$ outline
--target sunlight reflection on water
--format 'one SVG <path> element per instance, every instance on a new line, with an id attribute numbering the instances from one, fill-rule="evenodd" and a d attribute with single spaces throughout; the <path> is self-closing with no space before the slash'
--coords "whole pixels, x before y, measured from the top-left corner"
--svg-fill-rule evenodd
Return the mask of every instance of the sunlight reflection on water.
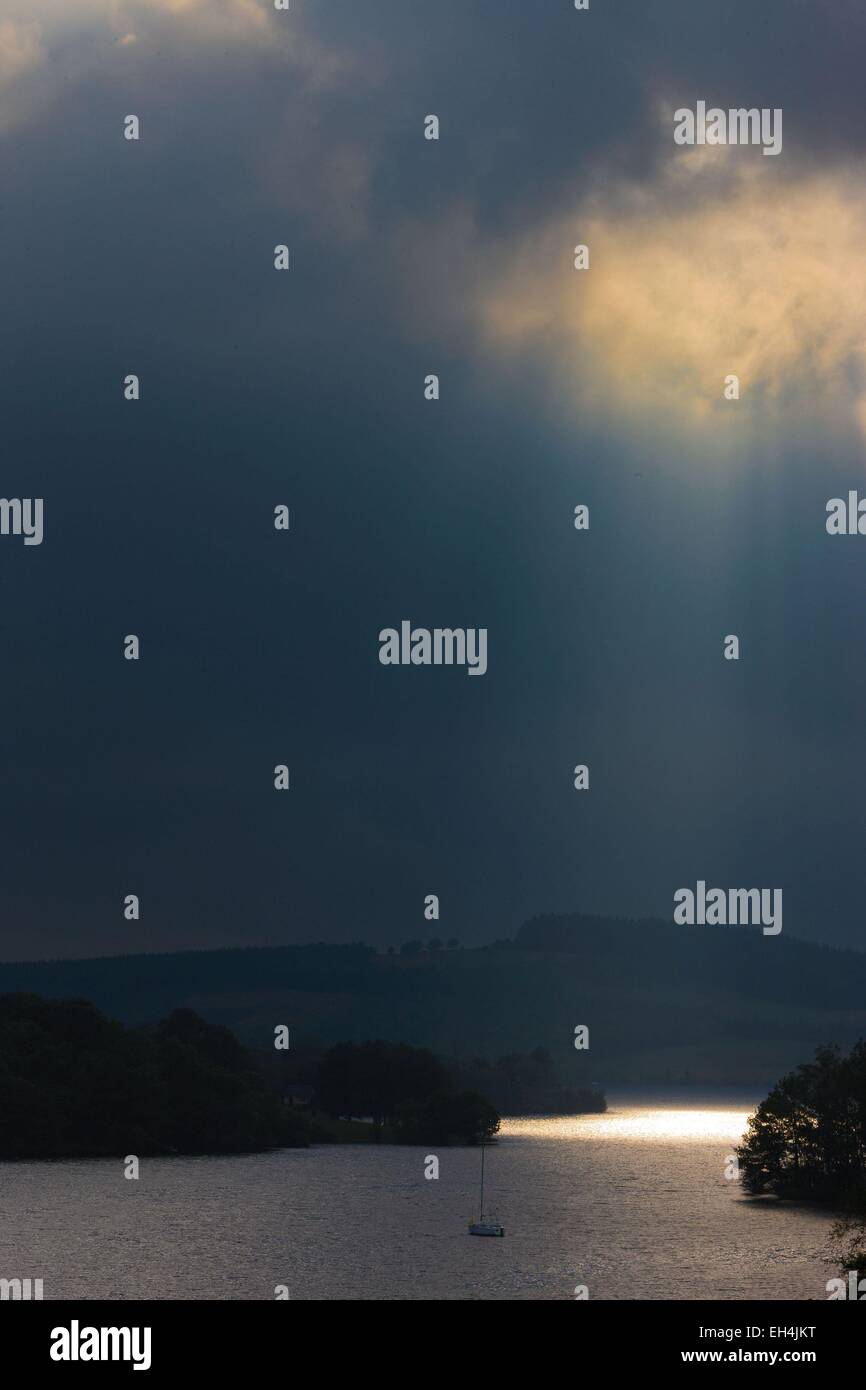
<path id="1" fill-rule="evenodd" d="M 612 1107 L 607 1113 L 564 1117 L 524 1117 L 503 1120 L 502 1136 L 594 1140 L 676 1141 L 726 1139 L 732 1142 L 739 1141 L 745 1132 L 750 1112 L 746 1110 L 723 1109 L 636 1107 Z"/>

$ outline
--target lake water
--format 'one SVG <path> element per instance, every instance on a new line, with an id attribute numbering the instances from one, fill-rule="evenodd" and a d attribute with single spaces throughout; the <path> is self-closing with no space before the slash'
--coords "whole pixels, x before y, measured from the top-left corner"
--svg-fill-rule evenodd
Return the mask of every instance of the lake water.
<path id="1" fill-rule="evenodd" d="M 725 1159 L 746 1125 L 747 1103 L 681 1101 L 614 1103 L 606 1115 L 505 1121 L 500 1142 L 487 1151 L 487 1196 L 507 1232 L 504 1240 L 469 1237 L 465 1222 L 477 1213 L 479 1150 L 441 1149 L 439 1181 L 424 1179 L 425 1149 L 355 1145 L 227 1158 L 143 1160 L 139 1182 L 125 1180 L 120 1161 L 0 1164 L 0 1277 L 43 1278 L 45 1298 L 273 1299 L 275 1285 L 287 1285 L 291 1299 L 572 1299 L 577 1285 L 586 1285 L 591 1299 L 826 1299 L 825 1283 L 837 1270 L 828 1263 L 830 1218 L 797 1207 L 747 1199 L 724 1175 Z"/>

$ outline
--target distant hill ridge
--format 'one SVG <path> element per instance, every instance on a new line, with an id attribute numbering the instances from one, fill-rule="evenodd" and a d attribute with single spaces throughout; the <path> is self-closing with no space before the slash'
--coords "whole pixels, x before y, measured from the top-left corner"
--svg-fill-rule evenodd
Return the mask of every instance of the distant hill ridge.
<path id="1" fill-rule="evenodd" d="M 446 1055 L 494 1057 L 548 1047 L 565 1082 L 601 1084 L 675 1082 L 767 1085 L 825 1041 L 849 1044 L 866 1035 L 866 955 L 748 928 L 680 926 L 665 921 L 548 915 L 524 923 L 513 942 L 409 956 L 382 954 L 364 944 L 241 948 L 0 965 L 0 992 L 32 992 L 55 998 L 85 998 L 126 1023 L 150 1022 L 177 1007 L 190 1006 L 212 1021 L 226 1023 L 250 1046 L 271 1047 L 275 1024 L 286 1023 L 298 1045 L 381 1037 L 429 1047 Z M 583 1023 L 590 1028 L 590 1051 L 579 1054 L 573 1048 L 574 1029 Z"/>
<path id="2" fill-rule="evenodd" d="M 671 977 L 684 984 L 733 989 L 753 998 L 774 999 L 816 1007 L 866 1008 L 866 952 L 831 947 L 790 936 L 764 937 L 760 928 L 721 926 L 680 926 L 664 920 L 551 915 L 534 918 L 520 927 L 514 944 L 521 949 L 578 956 L 596 978 L 609 969 L 614 958 L 621 979 L 642 979 L 647 970 L 655 974 L 662 959 Z"/>

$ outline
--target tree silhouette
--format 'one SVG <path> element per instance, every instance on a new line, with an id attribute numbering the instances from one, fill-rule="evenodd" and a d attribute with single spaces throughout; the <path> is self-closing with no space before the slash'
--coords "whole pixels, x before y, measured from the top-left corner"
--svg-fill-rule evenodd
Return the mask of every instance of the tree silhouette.
<path id="1" fill-rule="evenodd" d="M 743 1185 L 752 1194 L 772 1193 L 780 1197 L 830 1201 L 855 1209 L 866 1199 L 866 1045 L 861 1039 L 846 1058 L 835 1045 L 818 1048 L 814 1061 L 797 1068 L 775 1086 L 750 1120 L 747 1137 L 737 1151 Z"/>

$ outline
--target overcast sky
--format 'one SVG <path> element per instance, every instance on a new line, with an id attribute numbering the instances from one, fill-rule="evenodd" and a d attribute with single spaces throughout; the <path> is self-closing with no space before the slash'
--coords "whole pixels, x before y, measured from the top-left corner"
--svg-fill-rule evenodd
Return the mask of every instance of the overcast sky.
<path id="1" fill-rule="evenodd" d="M 14 958 L 315 940 L 394 942 L 435 931 L 473 944 L 513 933 L 525 917 L 549 910 L 672 917 L 674 891 L 688 885 L 783 888 L 785 933 L 863 947 L 866 537 L 826 535 L 826 501 L 866 487 L 866 107 L 866 12 L 859 2 L 596 0 L 582 13 L 567 0 L 293 0 L 288 14 L 261 0 L 0 0 L 0 383 L 3 496 L 44 498 L 43 545 L 0 535 L 1 956 Z M 488 628 L 488 672 L 381 666 L 378 633 L 407 619 L 419 626 Z M 675 146 L 673 110 L 697 104 L 783 109 L 783 149 Z M 141 922 L 123 921 L 125 894 L 141 895 Z M 441 896 L 441 922 L 424 922 L 424 895 Z M 292 508 L 289 534 L 273 530 L 276 504 Z M 291 767 L 291 791 L 273 790 L 275 764 Z M 575 764 L 590 765 L 590 791 L 572 789 Z M 575 244 L 590 245 L 590 270 L 573 270 Z M 123 400 L 126 374 L 140 375 L 141 400 Z M 722 659 L 725 635 L 740 636 L 740 661 Z M 128 633 L 141 637 L 141 660 L 122 659 Z M 424 400 L 426 374 L 440 375 L 441 400 Z M 727 374 L 740 375 L 740 400 L 722 398 Z M 139 115 L 140 141 L 122 138 L 126 115 Z M 278 243 L 290 246 L 291 270 L 273 269 Z M 440 117 L 439 142 L 422 138 L 427 114 Z M 590 530 L 574 531 L 578 503 L 590 506 Z"/>

